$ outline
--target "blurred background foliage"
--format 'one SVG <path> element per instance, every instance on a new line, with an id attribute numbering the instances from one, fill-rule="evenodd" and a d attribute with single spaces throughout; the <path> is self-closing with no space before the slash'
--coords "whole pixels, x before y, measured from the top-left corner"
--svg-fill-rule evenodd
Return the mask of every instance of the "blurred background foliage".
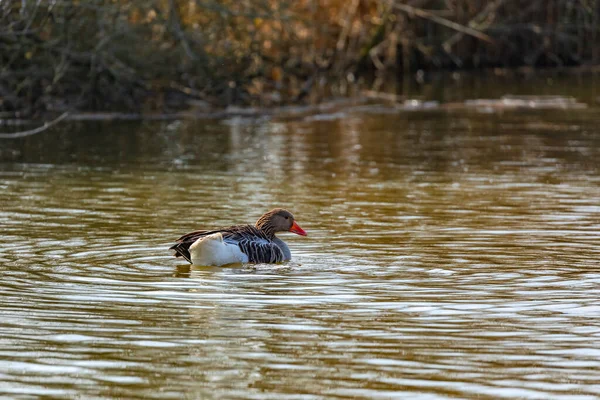
<path id="1" fill-rule="evenodd" d="M 73 109 L 89 111 L 165 112 L 193 107 L 224 106 L 235 104 L 268 106 L 287 103 L 316 102 L 326 97 L 350 94 L 358 82 L 371 80 L 380 75 L 411 74 L 420 70 L 531 66 L 536 67 L 557 67 L 577 65 L 597 65 L 598 59 L 598 0 L 146 0 L 0 0 L 0 110 L 2 118 L 24 118 Z"/>

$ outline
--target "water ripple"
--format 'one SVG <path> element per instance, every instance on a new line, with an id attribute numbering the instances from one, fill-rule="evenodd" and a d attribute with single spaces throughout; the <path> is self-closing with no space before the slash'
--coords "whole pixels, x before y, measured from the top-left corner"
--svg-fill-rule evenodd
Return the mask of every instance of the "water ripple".
<path id="1" fill-rule="evenodd" d="M 49 155 L 24 152 L 25 163 L 0 164 L 0 270 L 2 274 L 0 297 L 0 394 L 10 397 L 173 398 L 321 399 L 330 398 L 474 398 L 591 399 L 600 397 L 600 305 L 600 278 L 596 270 L 600 239 L 599 138 L 593 121 L 571 121 L 573 114 L 538 115 L 509 113 L 494 121 L 477 115 L 421 116 L 417 113 L 402 117 L 375 115 L 283 123 L 180 125 L 163 138 L 160 124 L 143 126 L 134 134 L 103 132 L 132 142 L 128 148 L 143 149 L 124 157 L 114 147 L 75 135 L 68 150 L 78 152 L 66 161 L 44 162 Z M 290 206 L 309 237 L 286 236 L 295 258 L 287 264 L 217 268 L 191 267 L 171 257 L 167 249 L 173 239 L 204 224 L 218 226 L 237 221 L 254 221 L 265 207 Z M 559 135 L 562 126 L 572 127 Z"/>

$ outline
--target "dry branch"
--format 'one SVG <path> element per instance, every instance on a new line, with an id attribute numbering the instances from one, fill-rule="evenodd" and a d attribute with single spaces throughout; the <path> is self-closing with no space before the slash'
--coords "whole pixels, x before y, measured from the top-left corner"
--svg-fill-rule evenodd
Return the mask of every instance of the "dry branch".
<path id="1" fill-rule="evenodd" d="M 37 128 L 29 130 L 16 132 L 12 133 L 0 133 L 0 139 L 16 139 L 34 135 L 43 132 L 56 125 L 69 116 L 69 112 L 65 112 L 55 119 L 49 122 L 46 122 L 41 126 Z"/>
<path id="2" fill-rule="evenodd" d="M 422 9 L 417 8 L 412 6 L 395 2 L 393 7 L 409 14 L 417 16 L 421 18 L 428 19 L 436 23 L 447 27 L 461 33 L 472 36 L 481 40 L 492 44 L 496 42 L 491 37 L 480 31 L 470 27 L 454 22 Z"/>

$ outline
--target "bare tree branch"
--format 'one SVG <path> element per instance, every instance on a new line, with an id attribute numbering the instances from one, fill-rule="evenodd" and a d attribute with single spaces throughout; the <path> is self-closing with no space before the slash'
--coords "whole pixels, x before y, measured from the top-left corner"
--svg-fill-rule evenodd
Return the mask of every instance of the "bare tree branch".
<path id="1" fill-rule="evenodd" d="M 491 37 L 480 31 L 457 23 L 441 17 L 425 10 L 408 5 L 395 2 L 392 7 L 410 14 L 415 15 L 421 18 L 428 19 L 434 22 L 454 30 L 472 36 L 489 43 L 495 43 Z"/>
<path id="2" fill-rule="evenodd" d="M 14 139 L 21 138 L 37 134 L 42 132 L 48 129 L 57 124 L 63 120 L 69 115 L 69 110 L 50 122 L 46 122 L 41 126 L 37 128 L 29 130 L 11 133 L 0 133 L 0 139 Z"/>

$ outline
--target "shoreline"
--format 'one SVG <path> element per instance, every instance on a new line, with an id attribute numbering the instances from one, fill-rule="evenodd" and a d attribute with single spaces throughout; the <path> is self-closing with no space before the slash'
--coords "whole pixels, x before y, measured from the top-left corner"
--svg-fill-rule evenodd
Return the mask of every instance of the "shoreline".
<path id="1" fill-rule="evenodd" d="M 100 121 L 161 121 L 184 120 L 224 120 L 238 117 L 243 118 L 289 120 L 300 119 L 322 114 L 330 114 L 358 108 L 364 110 L 375 107 L 386 108 L 388 112 L 409 112 L 422 111 L 426 112 L 472 110 L 484 112 L 525 109 L 574 109 L 593 108 L 600 103 L 600 97 L 580 96 L 575 97 L 567 90 L 572 85 L 569 81 L 566 86 L 554 86 L 546 84 L 547 80 L 587 78 L 593 78 L 600 70 L 600 66 L 582 66 L 559 69 L 509 68 L 501 68 L 472 71 L 444 71 L 426 72 L 427 83 L 414 83 L 414 76 L 409 76 L 410 83 L 402 82 L 400 78 L 392 79 L 389 84 L 380 86 L 381 90 L 354 90 L 355 96 L 339 97 L 332 97 L 316 104 L 291 104 L 272 106 L 240 106 L 216 107 L 207 103 L 197 104 L 191 103 L 187 110 L 167 112 L 72 111 L 61 110 L 54 113 L 47 112 L 41 118 L 11 118 L 16 114 L 5 112 L 0 114 L 0 130 L 9 131 L 21 128 L 47 125 L 64 114 L 68 114 L 60 121 Z M 470 98 L 457 98 L 446 100 L 436 100 L 428 86 L 452 92 L 454 88 L 467 82 L 483 83 L 486 87 L 501 84 L 502 92 L 493 91 L 481 93 Z M 506 83 L 518 83 L 517 89 L 503 86 Z M 521 93 L 512 95 L 511 91 Z"/>
<path id="2" fill-rule="evenodd" d="M 229 107 L 225 109 L 210 111 L 185 111 L 173 113 L 132 113 L 110 112 L 65 112 L 53 120 L 30 120 L 14 119 L 0 120 L 0 127 L 17 128 L 43 124 L 37 129 L 47 129 L 60 122 L 128 122 L 192 120 L 226 120 L 235 118 L 260 119 L 269 119 L 283 121 L 308 119 L 321 115 L 328 116 L 352 111 L 380 113 L 425 112 L 459 112 L 498 113 L 506 111 L 533 110 L 574 110 L 595 109 L 594 105 L 582 102 L 571 96 L 553 95 L 506 95 L 499 98 L 475 99 L 444 103 L 433 100 L 429 101 L 416 98 L 403 100 L 401 96 L 396 96 L 383 93 L 373 93 L 368 97 L 336 99 L 315 105 L 270 107 L 261 108 L 255 107 Z"/>

